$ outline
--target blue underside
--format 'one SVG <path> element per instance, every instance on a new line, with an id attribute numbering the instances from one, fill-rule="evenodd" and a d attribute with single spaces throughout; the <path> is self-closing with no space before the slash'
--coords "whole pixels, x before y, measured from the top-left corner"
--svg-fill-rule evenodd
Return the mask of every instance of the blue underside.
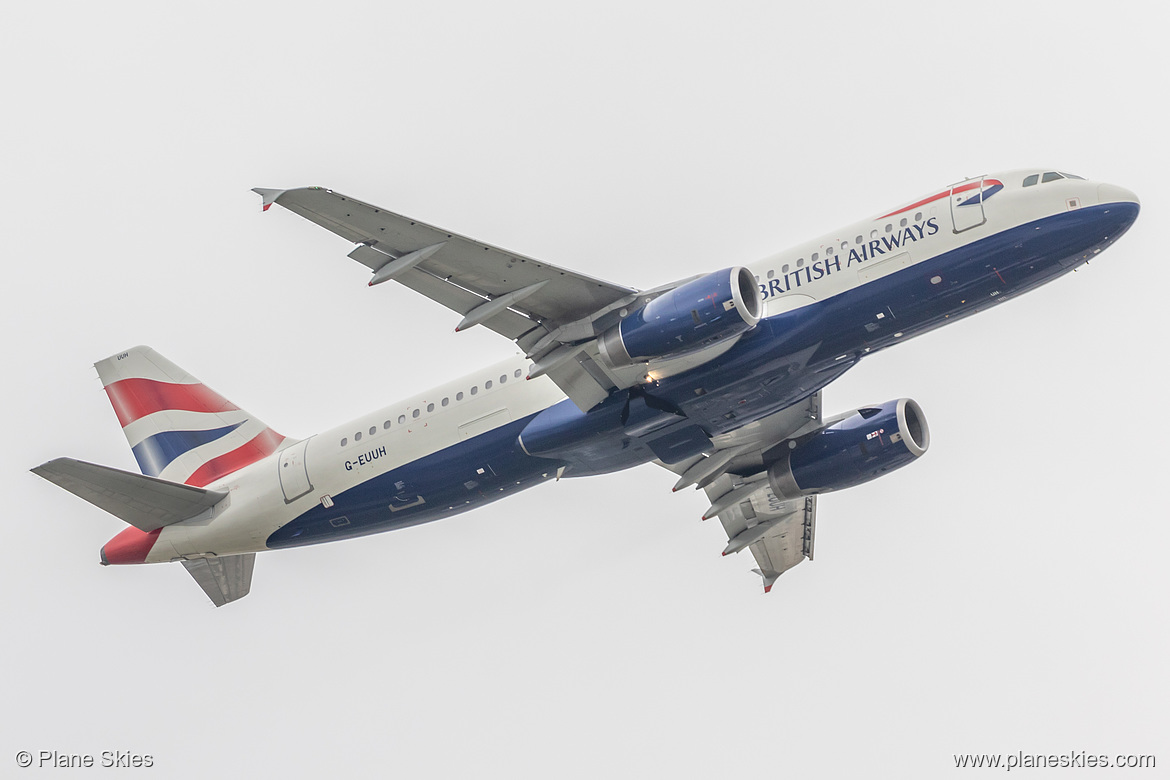
<path id="1" fill-rule="evenodd" d="M 1111 204 L 1071 211 L 1003 232 L 832 297 L 764 320 L 721 357 L 686 373 L 666 379 L 644 391 L 657 405 L 681 412 L 711 435 L 723 433 L 796 403 L 835 379 L 865 355 L 1003 302 L 1076 268 L 1095 252 L 1114 243 L 1138 217 L 1137 204 Z M 539 458 L 526 455 L 516 440 L 532 416 L 455 445 L 371 479 L 335 497 L 331 509 L 317 505 L 271 535 L 266 543 L 269 548 L 293 547 L 371 534 L 436 520 L 488 503 L 555 477 L 560 465 L 571 475 L 614 471 L 654 459 L 654 454 L 618 429 L 610 437 L 596 437 L 578 457 Z"/>

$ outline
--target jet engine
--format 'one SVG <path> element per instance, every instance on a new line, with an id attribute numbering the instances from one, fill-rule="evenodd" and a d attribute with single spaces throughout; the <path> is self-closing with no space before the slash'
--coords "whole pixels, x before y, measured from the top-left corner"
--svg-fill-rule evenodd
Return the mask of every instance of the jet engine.
<path id="1" fill-rule="evenodd" d="M 760 293 L 754 277 L 745 267 L 738 266 L 719 271 L 684 284 L 655 298 L 603 333 L 599 339 L 599 351 L 610 366 L 616 368 L 651 359 L 669 357 L 696 351 L 754 328 L 760 320 L 762 306 Z"/>
<path id="2" fill-rule="evenodd" d="M 912 462 L 925 453 L 929 445 L 929 432 L 923 412 L 917 403 L 909 399 L 900 399 L 860 409 L 810 435 L 788 442 L 789 450 L 768 468 L 768 478 L 773 491 L 781 498 L 788 499 L 803 495 L 831 492 L 864 483 Z"/>

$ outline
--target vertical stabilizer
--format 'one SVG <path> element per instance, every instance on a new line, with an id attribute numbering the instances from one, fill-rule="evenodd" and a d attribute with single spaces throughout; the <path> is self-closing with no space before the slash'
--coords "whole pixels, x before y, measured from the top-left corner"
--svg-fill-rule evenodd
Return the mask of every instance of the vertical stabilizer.
<path id="1" fill-rule="evenodd" d="M 142 473 L 150 476 L 201 487 L 273 453 L 284 439 L 259 419 L 233 404 L 149 347 L 138 346 L 98 362 L 95 366 Z"/>

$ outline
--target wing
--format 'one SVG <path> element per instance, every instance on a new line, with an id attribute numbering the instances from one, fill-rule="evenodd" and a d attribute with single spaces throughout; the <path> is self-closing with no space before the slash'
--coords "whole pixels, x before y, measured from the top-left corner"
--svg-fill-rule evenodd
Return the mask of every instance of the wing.
<path id="1" fill-rule="evenodd" d="M 576 352 L 564 347 L 590 340 L 616 316 L 616 310 L 634 302 L 640 291 L 596 279 L 462 236 L 325 189 L 316 187 L 285 190 L 255 189 L 263 198 L 265 211 L 273 202 L 359 245 L 347 255 L 373 270 L 371 285 L 394 280 L 463 315 L 457 331 L 480 324 L 514 341 L 533 359 L 552 358 L 539 373 L 547 373 L 584 410 L 603 399 L 615 384 L 594 364 L 584 346 Z"/>
<path id="2" fill-rule="evenodd" d="M 819 391 L 802 402 L 714 440 L 716 448 L 712 453 L 667 468 L 680 474 L 675 491 L 694 484 L 703 489 L 711 503 L 703 519 L 718 516 L 729 538 L 723 556 L 750 549 L 757 563 L 756 573 L 761 576 L 766 594 L 781 574 L 804 560 L 813 558 L 815 533 L 816 496 L 784 500 L 776 496 L 769 484 L 764 466 L 764 453 L 779 443 L 811 431 L 821 425 L 821 395 Z"/>

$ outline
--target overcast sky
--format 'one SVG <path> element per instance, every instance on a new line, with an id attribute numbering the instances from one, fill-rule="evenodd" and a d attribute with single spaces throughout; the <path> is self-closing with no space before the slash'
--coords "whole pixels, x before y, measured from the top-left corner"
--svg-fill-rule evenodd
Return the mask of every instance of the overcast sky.
<path id="1" fill-rule="evenodd" d="M 0 19 L 2 82 L 5 433 L 0 472 L 5 497 L 0 775 L 19 750 L 151 753 L 155 776 L 554 777 L 942 777 L 953 771 L 953 753 L 1143 753 L 1170 765 L 1166 387 L 1167 13 L 1160 3 L 1059 2 L 761 4 L 597 3 L 199 3 L 174 12 L 166 3 L 13 4 Z M 1003 306 L 868 359 L 825 392 L 827 413 L 909 395 L 926 410 L 932 451 L 909 469 L 820 501 L 816 561 L 795 567 L 764 598 L 748 554 L 721 559 L 722 528 L 699 522 L 704 496 L 669 492 L 675 476 L 651 466 L 611 476 L 559 482 L 448 521 L 335 545 L 260 554 L 250 597 L 217 611 L 179 565 L 100 568 L 97 549 L 124 525 L 26 471 L 56 455 L 136 468 L 91 364 L 125 347 L 147 343 L 287 436 L 305 436 L 509 355 L 514 346 L 482 328 L 454 335 L 454 314 L 394 284 L 367 289 L 367 270 L 345 257 L 349 244 L 281 209 L 264 214 L 251 188 L 321 185 L 499 246 L 639 288 L 756 259 L 973 175 L 1026 166 L 1053 167 L 1132 188 L 1144 203 L 1134 230 L 1089 267 Z"/>

